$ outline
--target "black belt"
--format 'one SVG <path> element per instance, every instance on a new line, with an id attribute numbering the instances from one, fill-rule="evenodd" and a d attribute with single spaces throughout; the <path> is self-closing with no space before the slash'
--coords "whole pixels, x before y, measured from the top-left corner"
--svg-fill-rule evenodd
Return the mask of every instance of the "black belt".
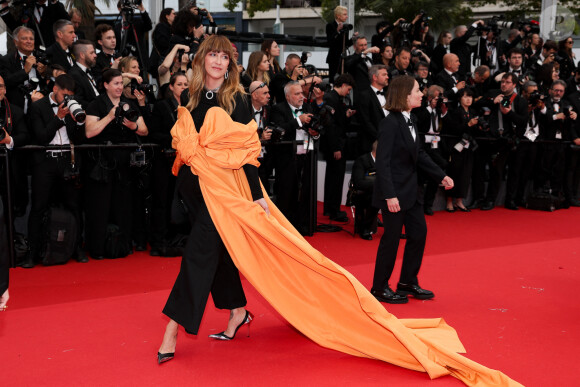
<path id="1" fill-rule="evenodd" d="M 61 157 L 70 156 L 71 153 L 70 150 L 47 150 L 46 153 L 46 157 L 57 158 Z"/>

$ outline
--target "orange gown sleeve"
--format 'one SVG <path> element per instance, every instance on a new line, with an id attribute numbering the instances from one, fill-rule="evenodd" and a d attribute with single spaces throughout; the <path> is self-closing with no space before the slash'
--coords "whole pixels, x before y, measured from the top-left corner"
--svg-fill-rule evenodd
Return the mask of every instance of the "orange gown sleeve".
<path id="1" fill-rule="evenodd" d="M 206 205 L 220 235 L 238 269 L 271 305 L 293 326 L 321 346 L 357 356 L 377 359 L 410 369 L 425 372 L 432 378 L 451 375 L 471 386 L 521 386 L 500 371 L 487 368 L 461 355 L 465 350 L 454 329 L 441 318 L 427 319 L 398 319 L 387 311 L 354 276 L 316 250 L 302 237 L 263 192 L 270 209 L 270 216 L 253 200 L 242 167 L 246 163 L 257 165 L 260 146 L 255 123 L 244 125 L 233 121 L 223 109 L 216 107 L 209 109 L 199 135 L 186 108 L 179 107 L 179 118 L 172 131 L 174 148 L 178 151 L 173 172 L 186 163 L 198 177 Z"/>

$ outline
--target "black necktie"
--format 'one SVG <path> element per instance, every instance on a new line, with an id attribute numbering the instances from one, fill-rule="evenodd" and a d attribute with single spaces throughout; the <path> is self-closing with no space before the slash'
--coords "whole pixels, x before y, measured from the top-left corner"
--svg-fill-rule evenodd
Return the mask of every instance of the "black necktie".
<path id="1" fill-rule="evenodd" d="M 23 68 L 24 68 L 26 60 L 27 60 L 27 56 L 25 54 L 23 57 L 22 55 L 21 61 L 22 59 L 22 64 Z"/>
<path id="2" fill-rule="evenodd" d="M 436 124 L 437 120 L 437 114 L 434 109 L 431 114 L 432 128 L 434 132 L 437 132 L 437 128 Z"/>

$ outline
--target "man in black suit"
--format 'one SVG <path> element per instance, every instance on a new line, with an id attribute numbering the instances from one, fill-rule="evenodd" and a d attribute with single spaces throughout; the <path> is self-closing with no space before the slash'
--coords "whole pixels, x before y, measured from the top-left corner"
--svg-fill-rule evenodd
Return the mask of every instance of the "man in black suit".
<path id="1" fill-rule="evenodd" d="M 76 63 L 68 73 L 75 79 L 75 96 L 77 101 L 86 109 L 89 103 L 93 101 L 99 94 L 96 81 L 94 76 L 92 70 L 96 63 L 96 54 L 92 42 L 85 40 L 79 40 L 72 46 L 72 51 L 76 59 Z"/>
<path id="2" fill-rule="evenodd" d="M 36 145 L 63 145 L 62 150 L 43 150 L 33 153 L 32 182 L 32 205 L 28 223 L 30 250 L 29 256 L 23 267 L 32 267 L 39 258 L 42 241 L 42 220 L 56 192 L 63 203 L 75 216 L 79 228 L 81 223 L 80 212 L 80 188 L 77 183 L 76 179 L 65 179 L 65 172 L 71 165 L 72 158 L 70 144 L 80 144 L 84 138 L 84 124 L 76 123 L 69 110 L 63 103 L 64 95 L 74 95 L 75 85 L 74 79 L 67 74 L 56 77 L 53 92 L 39 101 L 32 104 L 30 114 L 30 124 L 32 131 L 32 143 Z M 88 261 L 80 246 L 82 233 L 79 229 L 78 244 L 75 258 L 80 262 Z M 75 153 L 75 162 L 78 163 L 78 153 Z"/>
<path id="3" fill-rule="evenodd" d="M 341 6 L 337 6 L 334 10 L 335 21 L 331 22 L 326 25 L 326 30 L 327 42 L 329 46 L 326 62 L 329 67 L 329 79 L 332 84 L 336 74 L 342 74 L 343 72 L 341 56 L 346 49 L 352 45 L 352 41 L 348 36 L 348 29 L 343 27 L 348 19 L 348 12 L 346 7 Z"/>
<path id="4" fill-rule="evenodd" d="M 109 24 L 103 23 L 104 24 L 99 24 L 95 30 L 95 38 L 101 50 L 97 55 L 95 71 L 98 80 L 101 75 L 106 69 L 111 68 L 117 69 L 122 58 L 119 56 L 115 59 L 116 41 L 116 36 L 113 29 Z"/>
<path id="5" fill-rule="evenodd" d="M 555 55 L 558 50 L 558 46 L 556 42 L 551 40 L 548 40 L 543 44 L 541 52 L 539 54 L 529 57 L 526 63 L 526 68 L 527 68 L 534 72 L 536 78 L 542 65 L 544 64 L 551 63 L 555 61 Z"/>
<path id="6" fill-rule="evenodd" d="M 5 56 L 0 59 L 0 75 L 3 76 L 6 83 L 6 94 L 11 103 L 23 109 L 26 114 L 29 104 L 44 97 L 37 89 L 27 94 L 22 87 L 29 84 L 30 80 L 40 78 L 40 74 L 45 70 L 45 66 L 37 61 L 33 54 L 35 38 L 34 31 L 24 26 L 19 26 L 14 31 L 14 43 L 16 47 L 16 51 L 10 52 Z"/>
<path id="7" fill-rule="evenodd" d="M 317 76 L 308 76 L 306 70 L 301 62 L 301 58 L 296 54 L 289 54 L 286 58 L 284 69 L 279 73 L 276 74 L 270 83 L 270 92 L 274 97 L 276 103 L 281 103 L 286 101 L 284 88 L 287 83 L 291 81 L 296 81 L 302 86 L 313 82 L 317 84 L 322 82 L 321 78 Z"/>
<path id="8" fill-rule="evenodd" d="M 345 212 L 340 210 L 341 205 L 346 162 L 344 151 L 346 143 L 346 131 L 349 119 L 356 111 L 347 108 L 343 102 L 343 98 L 348 95 L 355 85 L 354 79 L 348 74 L 343 74 L 336 78 L 333 90 L 324 94 L 324 102 L 331 113 L 329 118 L 329 123 L 326 127 L 326 132 L 322 138 L 323 150 L 326 163 L 326 167 L 324 187 L 324 210 L 323 214 L 333 220 L 342 222 L 349 221 Z"/>
<path id="9" fill-rule="evenodd" d="M 473 34 L 478 26 L 478 25 L 483 26 L 484 24 L 483 20 L 478 20 L 469 27 L 469 30 L 464 24 L 455 28 L 455 38 L 451 40 L 450 45 L 451 53 L 456 54 L 460 61 L 460 65 L 458 72 L 463 76 L 470 72 L 471 56 L 473 49 L 467 42 Z"/>
<path id="10" fill-rule="evenodd" d="M 509 157 L 515 145 L 514 141 L 517 131 L 524 130 L 528 120 L 528 105 L 526 100 L 515 92 L 518 79 L 513 73 L 507 73 L 502 76 L 500 90 L 491 90 L 483 98 L 484 102 L 491 111 L 489 118 L 489 130 L 479 133 L 474 137 L 489 137 L 493 142 L 482 141 L 475 155 L 474 168 L 472 179 L 474 200 L 483 197 L 483 190 L 485 171 L 485 165 L 489 164 L 490 176 L 484 203 L 481 207 L 482 210 L 490 210 L 494 208 L 501 183 L 503 179 L 505 167 Z M 505 208 L 517 209 L 515 203 L 508 201 Z"/>
<path id="11" fill-rule="evenodd" d="M 80 11 L 76 8 L 71 8 L 69 12 L 69 17 L 72 23 L 73 23 L 74 31 L 75 29 L 76 40 L 81 40 L 86 39 L 85 36 L 84 32 L 80 30 L 80 27 L 82 23 L 82 15 Z"/>
<path id="12" fill-rule="evenodd" d="M 372 54 L 378 54 L 380 51 L 378 47 L 372 47 L 368 48 L 367 38 L 363 36 L 357 36 L 354 40 L 354 46 L 355 52 L 346 58 L 345 65 L 347 72 L 351 74 L 355 80 L 356 86 L 355 91 L 365 89 L 370 85 L 369 76 L 369 69 L 372 65 Z M 356 103 L 357 96 L 355 96 L 355 101 Z"/>
<path id="13" fill-rule="evenodd" d="M 460 65 L 459 57 L 453 53 L 444 55 L 443 61 L 444 69 L 435 76 L 434 83 L 444 89 L 444 96 L 451 101 L 457 101 L 457 95 L 458 91 L 464 88 L 466 84 L 463 76 L 458 72 Z"/>
<path id="14" fill-rule="evenodd" d="M 15 17 L 10 13 L 9 2 L 1 3 L 0 15 L 9 29 L 13 31 L 19 26 L 24 25 L 38 33 L 40 33 L 42 38 L 37 37 L 36 43 L 36 47 L 43 45 L 46 47 L 54 43 L 53 26 L 56 21 L 62 19 L 70 19 L 63 4 L 56 0 L 37 0 L 32 7 L 21 10 L 20 16 Z"/>
<path id="15" fill-rule="evenodd" d="M 74 62 L 70 48 L 74 42 L 76 37 L 73 24 L 69 20 L 61 19 L 54 24 L 54 28 L 53 29 L 56 42 L 47 48 L 46 52 L 53 64 L 58 64 L 64 67 L 68 71 L 73 66 Z"/>
<path id="16" fill-rule="evenodd" d="M 419 286 L 417 276 L 421 265 L 427 231 L 423 210 L 423 205 L 418 184 L 417 170 L 420 169 L 447 188 L 453 188 L 453 182 L 429 157 L 422 149 L 415 121 L 410 112 L 414 108 L 419 107 L 423 96 L 416 81 L 411 76 L 401 76 L 391 81 L 387 95 L 387 108 L 391 113 L 379 124 L 378 144 L 376 164 L 377 173 L 374 187 L 372 204 L 381 210 L 383 215 L 384 233 L 379 244 L 371 293 L 380 301 L 390 303 L 408 303 L 407 294 L 419 299 L 429 299 L 434 297 L 434 293 Z M 396 293 L 389 287 L 389 281 L 394 267 L 403 224 L 407 239 L 404 253 L 401 274 Z"/>
<path id="17" fill-rule="evenodd" d="M 358 152 L 362 155 L 370 152 L 373 143 L 377 138 L 378 127 L 381 120 L 387 115 L 387 111 L 384 109 L 386 88 L 389 80 L 386 65 L 373 65 L 369 70 L 369 76 L 371 83 L 368 87 L 360 91 L 359 100 L 356 105 L 359 119 L 361 123 L 360 130 L 357 136 L 358 144 Z"/>
<path id="18" fill-rule="evenodd" d="M 259 170 L 259 176 L 268 194 L 272 193 L 270 188 L 269 179 L 274 168 L 273 150 L 273 146 L 267 143 L 271 139 L 272 133 L 272 129 L 267 128 L 270 123 L 270 95 L 268 85 L 259 81 L 253 81 L 250 85 L 248 90 L 251 98 L 252 111 L 254 119 L 258 125 L 258 132 L 262 143 L 267 145 L 262 145 L 262 152 L 259 159 L 260 163 Z"/>
<path id="19" fill-rule="evenodd" d="M 121 46 L 123 42 L 134 47 L 139 48 L 141 54 L 136 56 L 140 64 L 140 69 L 146 69 L 148 66 L 149 57 L 147 43 L 145 39 L 146 33 L 152 29 L 152 21 L 142 2 L 138 6 L 139 14 L 133 15 L 131 23 L 128 22 L 125 9 L 121 5 L 121 1 L 117 2 L 117 7 L 122 16 L 122 20 L 115 23 L 114 28 L 115 33 L 120 50 L 126 48 Z"/>
<path id="20" fill-rule="evenodd" d="M 452 36 L 450 32 L 445 30 L 440 33 L 439 38 L 435 47 L 432 54 L 430 64 L 430 70 L 432 74 L 436 74 L 440 72 L 443 68 L 443 59 L 444 55 L 450 53 L 450 43 L 452 39 Z"/>
<path id="21" fill-rule="evenodd" d="M 6 223 L 6 220 L 4 214 L 4 206 L 1 196 L 0 199 L 0 311 L 5 311 L 7 307 L 7 303 L 9 299 L 9 292 L 8 288 L 9 284 L 9 247 Z"/>
<path id="22" fill-rule="evenodd" d="M 270 121 L 272 125 L 282 127 L 285 131 L 281 141 L 296 141 L 296 150 L 292 144 L 274 144 L 270 147 L 273 157 L 276 172 L 274 190 L 276 198 L 276 205 L 302 235 L 312 235 L 313 229 L 312 220 L 308 216 L 311 203 L 315 199 L 310 196 L 311 157 L 314 157 L 314 140 L 318 137 L 318 133 L 308 127 L 313 115 L 308 104 L 304 104 L 304 96 L 300 85 L 294 80 L 285 85 L 286 102 L 278 103 L 272 107 Z"/>
<path id="23" fill-rule="evenodd" d="M 377 232 L 377 220 L 378 208 L 374 207 L 371 203 L 376 174 L 375 162 L 376 158 L 377 141 L 373 142 L 371 151 L 360 156 L 354 161 L 352 172 L 352 180 L 354 192 L 352 200 L 355 207 L 355 232 L 359 234 L 363 240 L 372 240 L 372 234 Z"/>
<path id="24" fill-rule="evenodd" d="M 410 48 L 402 46 L 398 48 L 395 54 L 395 60 L 393 65 L 388 69 L 389 79 L 393 79 L 398 76 L 405 75 L 411 75 L 410 63 L 411 61 L 411 52 Z"/>
<path id="25" fill-rule="evenodd" d="M 448 162 L 448 156 L 441 146 L 441 137 L 439 136 L 442 126 L 442 119 L 447 115 L 447 104 L 439 101 L 444 99 L 443 94 L 443 89 L 439 86 L 433 85 L 428 88 L 424 99 L 427 103 L 423 103 L 421 107 L 413 109 L 412 113 L 417 117 L 417 128 L 420 135 L 422 146 L 425 152 L 442 170 L 446 169 Z M 434 181 L 428 176 L 419 171 L 420 185 L 426 184 L 424 199 L 424 213 L 431 216 L 433 213 L 432 207 L 439 185 L 439 181 Z"/>

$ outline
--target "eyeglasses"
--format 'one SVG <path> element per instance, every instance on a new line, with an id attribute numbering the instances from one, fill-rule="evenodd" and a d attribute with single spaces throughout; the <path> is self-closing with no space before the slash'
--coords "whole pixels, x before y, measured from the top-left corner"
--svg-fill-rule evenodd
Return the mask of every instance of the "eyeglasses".
<path id="1" fill-rule="evenodd" d="M 251 88 L 249 91 L 249 93 L 252 94 L 259 89 L 267 86 L 265 82 L 264 84 L 263 82 L 261 83 L 256 87 L 252 90 Z"/>

